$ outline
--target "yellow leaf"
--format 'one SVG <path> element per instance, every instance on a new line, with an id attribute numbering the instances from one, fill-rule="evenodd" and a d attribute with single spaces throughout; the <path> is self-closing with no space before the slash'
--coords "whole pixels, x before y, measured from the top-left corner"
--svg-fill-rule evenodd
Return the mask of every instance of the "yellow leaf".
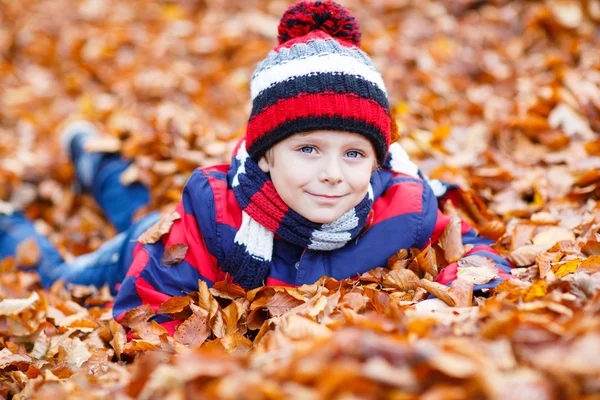
<path id="1" fill-rule="evenodd" d="M 556 264 L 552 265 L 552 270 L 557 277 L 562 277 L 568 274 L 576 271 L 582 262 L 582 259 L 576 259 L 570 260 L 564 263 Z"/>

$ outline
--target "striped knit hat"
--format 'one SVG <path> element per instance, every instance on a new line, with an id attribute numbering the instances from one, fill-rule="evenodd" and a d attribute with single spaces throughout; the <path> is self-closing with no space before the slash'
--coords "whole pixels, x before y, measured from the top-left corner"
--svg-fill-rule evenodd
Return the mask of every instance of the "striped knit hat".
<path id="1" fill-rule="evenodd" d="M 380 166 L 384 162 L 390 143 L 392 125 L 386 92 L 382 77 L 368 56 L 359 48 L 361 35 L 357 21 L 344 7 L 330 1 L 301 1 L 288 8 L 281 20 L 278 30 L 279 45 L 259 64 L 252 77 L 251 86 L 252 110 L 246 133 L 248 155 L 256 161 L 270 148 L 280 141 L 296 133 L 317 130 L 340 130 L 362 134 L 373 143 Z"/>

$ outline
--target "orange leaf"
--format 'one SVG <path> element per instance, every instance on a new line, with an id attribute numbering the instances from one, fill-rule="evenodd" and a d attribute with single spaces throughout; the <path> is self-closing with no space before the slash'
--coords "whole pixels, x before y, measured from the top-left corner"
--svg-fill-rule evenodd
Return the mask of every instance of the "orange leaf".
<path id="1" fill-rule="evenodd" d="M 156 313 L 157 314 L 171 314 L 180 312 L 184 310 L 191 303 L 192 299 L 188 296 L 174 296 L 162 303 Z"/>
<path id="2" fill-rule="evenodd" d="M 552 266 L 552 270 L 556 277 L 562 277 L 570 273 L 576 272 L 582 262 L 582 259 L 576 259 L 570 260 L 564 263 L 556 264 Z"/>
<path id="3" fill-rule="evenodd" d="M 532 284 L 525 292 L 523 296 L 524 301 L 528 302 L 540 298 L 544 297 L 547 293 L 548 289 L 548 283 L 544 280 L 538 280 Z"/>
<path id="4" fill-rule="evenodd" d="M 169 246 L 164 252 L 162 257 L 162 261 L 165 266 L 172 266 L 181 263 L 185 257 L 186 254 L 189 247 L 187 244 L 179 243 Z"/>
<path id="5" fill-rule="evenodd" d="M 246 297 L 246 290 L 240 286 L 229 282 L 225 280 L 216 282 L 210 290 L 212 294 L 219 297 L 228 298 L 232 299 L 242 297 Z"/>
<path id="6" fill-rule="evenodd" d="M 596 255 L 593 255 L 584 260 L 579 266 L 579 270 L 582 271 L 591 272 L 595 272 L 600 271 L 600 256 Z"/>

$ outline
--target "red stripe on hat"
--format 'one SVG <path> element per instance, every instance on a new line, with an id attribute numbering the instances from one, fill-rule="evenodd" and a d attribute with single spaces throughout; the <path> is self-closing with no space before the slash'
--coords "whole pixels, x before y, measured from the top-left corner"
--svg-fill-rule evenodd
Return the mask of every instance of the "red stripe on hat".
<path id="1" fill-rule="evenodd" d="M 282 100 L 259 113 L 248 123 L 247 134 L 250 144 L 246 147 L 250 148 L 256 140 L 285 122 L 304 117 L 337 116 L 344 118 L 363 120 L 376 126 L 386 137 L 386 142 L 389 142 L 390 130 L 390 119 L 387 110 L 373 100 L 361 98 L 352 93 L 338 94 L 331 92 L 323 92 L 314 94 L 301 94 L 296 97 Z"/>

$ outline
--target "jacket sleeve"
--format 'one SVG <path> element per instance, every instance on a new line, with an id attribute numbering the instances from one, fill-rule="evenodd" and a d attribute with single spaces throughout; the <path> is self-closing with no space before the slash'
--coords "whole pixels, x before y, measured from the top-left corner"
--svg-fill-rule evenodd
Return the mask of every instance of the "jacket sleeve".
<path id="1" fill-rule="evenodd" d="M 461 221 L 461 229 L 463 245 L 471 244 L 474 247 L 462 257 L 481 256 L 489 258 L 495 262 L 497 270 L 497 278 L 485 284 L 478 284 L 474 286 L 474 291 L 480 290 L 486 288 L 494 288 L 501 282 L 506 279 L 516 278 L 510 272 L 512 267 L 510 263 L 498 254 L 490 247 L 494 242 L 488 239 L 478 236 L 474 229 L 465 221 Z M 423 216 L 423 221 L 429 221 L 429 230 L 426 226 L 423 233 L 430 236 L 423 238 L 420 245 L 424 247 L 430 244 L 435 244 L 440 238 L 446 226 L 450 223 L 451 217 L 444 214 L 439 210 L 437 200 L 432 190 L 425 185 L 424 195 Z M 450 285 L 457 277 L 458 262 L 454 262 L 443 268 L 435 279 L 436 282 L 446 285 Z M 432 230 L 431 228 L 431 221 L 435 221 Z"/>
<path id="2" fill-rule="evenodd" d="M 113 309 L 113 315 L 117 321 L 121 321 L 126 312 L 141 305 L 148 304 L 156 312 L 161 304 L 173 296 L 180 296 L 198 290 L 198 280 L 204 280 L 210 288 L 220 275 L 216 264 L 216 260 L 206 243 L 204 234 L 210 234 L 200 230 L 197 218 L 212 221 L 211 214 L 207 210 L 205 199 L 199 198 L 205 191 L 198 187 L 198 182 L 193 175 L 185 186 L 181 201 L 175 210 L 181 218 L 175 220 L 169 232 L 164 234 L 157 242 L 150 244 L 137 244 L 133 261 L 117 294 Z M 184 244 L 188 246 L 185 256 L 181 262 L 173 265 L 165 265 L 163 258 L 165 251 L 175 244 Z M 152 318 L 165 327 L 172 335 L 180 321 L 171 321 L 168 315 L 157 315 Z M 198 210 L 202 205 L 205 210 Z"/>

